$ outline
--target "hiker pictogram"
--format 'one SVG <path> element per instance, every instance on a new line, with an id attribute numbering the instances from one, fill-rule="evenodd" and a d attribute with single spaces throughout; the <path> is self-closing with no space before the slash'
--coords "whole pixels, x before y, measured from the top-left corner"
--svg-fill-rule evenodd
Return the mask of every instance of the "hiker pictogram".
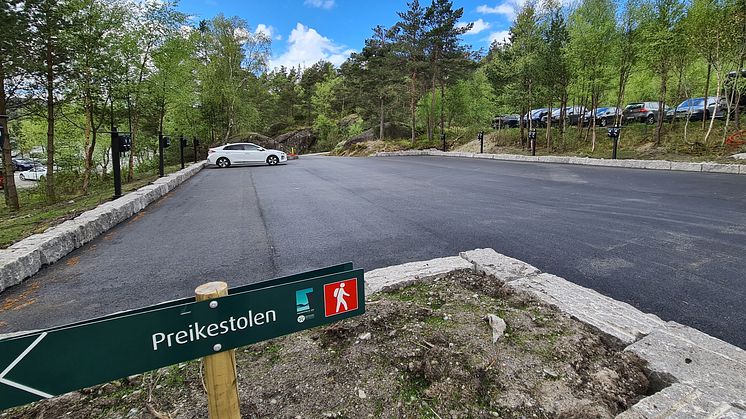
<path id="1" fill-rule="evenodd" d="M 348 311 L 348 306 L 346 301 L 345 301 L 344 297 L 351 295 L 345 292 L 344 289 L 345 284 L 341 283 L 337 289 L 335 289 L 333 294 L 336 298 L 336 312 L 339 312 L 341 306 L 344 306 L 344 311 Z"/>
<path id="2" fill-rule="evenodd" d="M 358 305 L 357 284 L 357 279 L 350 279 L 350 280 L 327 284 L 324 285 L 325 313 L 327 317 L 357 309 Z"/>

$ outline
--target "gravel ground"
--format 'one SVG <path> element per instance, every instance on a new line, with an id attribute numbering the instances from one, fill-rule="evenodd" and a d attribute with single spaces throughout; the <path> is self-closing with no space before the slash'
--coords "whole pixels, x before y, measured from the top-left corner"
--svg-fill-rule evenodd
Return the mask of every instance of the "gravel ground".
<path id="1" fill-rule="evenodd" d="M 502 286 L 501 282 L 467 270 L 390 292 L 376 294 L 368 301 L 366 315 L 239 349 L 237 356 L 242 417 L 298 418 L 419 417 L 446 418 L 517 417 L 608 418 L 619 414 L 647 394 L 649 385 L 641 360 L 612 346 L 587 326 L 567 317 L 554 308 Z M 0 418 L 197 418 L 208 417 L 199 361 L 194 361 L 77 392 L 0 414 Z M 484 318 L 489 314 L 497 315 L 508 324 L 503 336 L 494 344 L 492 330 Z"/>

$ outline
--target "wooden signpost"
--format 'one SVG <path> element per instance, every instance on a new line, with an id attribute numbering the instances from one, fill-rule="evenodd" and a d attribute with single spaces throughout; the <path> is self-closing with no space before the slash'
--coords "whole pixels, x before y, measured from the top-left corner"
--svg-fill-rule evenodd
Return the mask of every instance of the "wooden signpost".
<path id="1" fill-rule="evenodd" d="M 195 289 L 196 297 L 178 300 L 0 340 L 0 410 L 55 396 L 79 389 L 190 360 L 204 357 L 210 417 L 216 419 L 240 417 L 236 373 L 235 348 L 337 321 L 364 313 L 364 279 L 362 270 L 356 270 L 348 263 L 231 289 L 223 282 L 210 282 Z"/>

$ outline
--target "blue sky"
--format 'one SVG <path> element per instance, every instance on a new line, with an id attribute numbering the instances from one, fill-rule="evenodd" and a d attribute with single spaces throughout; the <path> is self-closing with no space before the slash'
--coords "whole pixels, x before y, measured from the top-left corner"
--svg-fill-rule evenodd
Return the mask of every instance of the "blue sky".
<path id="1" fill-rule="evenodd" d="M 181 0 L 178 7 L 184 13 L 200 18 L 210 18 L 220 13 L 245 19 L 253 31 L 263 31 L 272 37 L 272 58 L 269 67 L 302 65 L 309 66 L 322 58 L 337 65 L 341 64 L 351 52 L 360 50 L 376 25 L 391 26 L 397 21 L 397 11 L 407 10 L 406 0 L 378 0 L 370 1 L 348 0 L 277 0 L 273 1 L 259 0 Z M 463 23 L 475 22 L 474 29 L 463 37 L 465 43 L 471 45 L 476 49 L 482 48 L 486 51 L 492 39 L 503 40 L 517 9 L 526 0 L 454 0 L 454 8 L 464 7 Z M 422 5 L 428 5 L 430 0 L 421 0 Z"/>

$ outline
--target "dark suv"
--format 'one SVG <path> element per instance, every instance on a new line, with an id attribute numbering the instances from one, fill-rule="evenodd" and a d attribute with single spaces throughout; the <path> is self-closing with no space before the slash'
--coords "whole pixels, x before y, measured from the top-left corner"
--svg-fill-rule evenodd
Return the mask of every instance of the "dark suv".
<path id="1" fill-rule="evenodd" d="M 623 122 L 644 122 L 650 125 L 654 124 L 657 122 L 659 114 L 659 106 L 658 102 L 639 102 L 628 104 L 623 111 Z M 665 108 L 663 114 L 665 119 L 665 114 L 668 108 Z"/>
<path id="2" fill-rule="evenodd" d="M 14 171 L 24 171 L 29 170 L 35 166 L 32 162 L 26 160 L 13 158 L 12 160 L 12 164 L 14 169 Z"/>

